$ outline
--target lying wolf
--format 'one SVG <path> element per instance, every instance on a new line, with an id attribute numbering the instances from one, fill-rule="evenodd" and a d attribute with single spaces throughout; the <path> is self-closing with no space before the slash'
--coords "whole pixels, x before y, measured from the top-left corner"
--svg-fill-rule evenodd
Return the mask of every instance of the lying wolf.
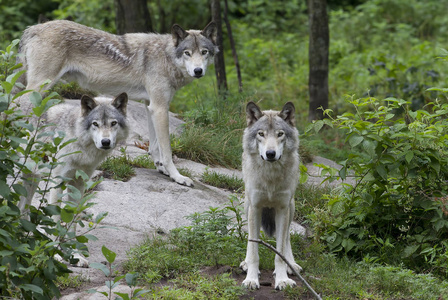
<path id="1" fill-rule="evenodd" d="M 88 96 L 83 96 L 80 105 L 74 105 L 71 103 L 65 103 L 56 105 L 50 108 L 45 117 L 45 122 L 49 124 L 54 124 L 54 131 L 64 131 L 66 140 L 75 139 L 77 140 L 62 148 L 58 155 L 59 161 L 63 163 L 58 165 L 52 173 L 55 178 L 63 177 L 72 179 L 67 183 L 77 188 L 83 195 L 84 189 L 84 181 L 80 178 L 75 178 L 76 170 L 82 170 L 90 177 L 99 164 L 107 157 L 119 142 L 126 140 L 129 131 L 126 113 L 128 98 L 125 92 L 113 99 L 101 97 L 93 99 Z M 28 180 L 26 187 L 28 193 L 27 197 L 22 198 L 18 206 L 24 214 L 26 211 L 26 207 L 30 205 L 37 186 Z M 50 192 L 49 204 L 58 204 L 58 198 L 61 193 L 61 189 L 52 188 Z M 77 265 L 87 267 L 89 263 L 83 258 L 78 256 L 79 261 Z"/>
<path id="2" fill-rule="evenodd" d="M 245 207 L 248 223 L 248 239 L 259 239 L 260 226 L 270 236 L 275 236 L 277 244 L 276 248 L 294 267 L 298 272 L 302 269 L 294 260 L 291 248 L 289 228 L 294 214 L 294 201 L 293 197 L 298 183 L 299 173 L 299 158 L 298 151 L 299 143 L 298 132 L 295 126 L 295 108 L 291 102 L 286 103 L 281 111 L 262 111 L 254 102 L 249 102 L 246 107 L 247 121 L 247 127 L 244 132 L 243 139 L 243 160 L 242 169 L 245 186 Z M 250 289 L 259 288 L 259 267 L 258 244 L 254 242 L 248 242 L 246 257 L 239 267 L 248 273 L 242 284 Z M 287 277 L 288 265 L 277 255 L 275 261 L 275 288 L 280 290 L 288 286 L 294 286 L 295 282 Z"/>
<path id="3" fill-rule="evenodd" d="M 52 83 L 45 88 L 49 88 L 61 78 L 70 81 L 77 81 L 82 87 L 109 95 L 115 95 L 124 91 L 133 99 L 141 99 L 145 101 L 149 124 L 150 152 L 159 172 L 169 176 L 177 183 L 189 186 L 193 185 L 192 180 L 181 175 L 173 164 L 170 143 L 168 116 L 169 105 L 176 91 L 196 78 L 204 76 L 208 65 L 213 62 L 214 55 L 218 52 L 217 41 L 217 29 L 214 23 L 208 24 L 202 31 L 196 30 L 185 31 L 178 25 L 173 25 L 171 35 L 135 33 L 118 36 L 69 21 L 58 20 L 32 26 L 24 31 L 19 47 L 19 60 L 27 71 L 26 76 L 26 88 L 37 90 L 49 78 Z"/>

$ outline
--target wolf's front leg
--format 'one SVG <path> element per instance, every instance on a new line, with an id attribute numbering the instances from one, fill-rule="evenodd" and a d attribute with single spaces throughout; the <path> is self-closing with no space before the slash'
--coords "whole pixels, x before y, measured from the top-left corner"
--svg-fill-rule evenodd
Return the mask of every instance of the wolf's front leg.
<path id="1" fill-rule="evenodd" d="M 254 242 L 248 241 L 246 257 L 244 261 L 240 264 L 240 268 L 241 268 L 248 273 L 245 279 L 242 283 L 242 285 L 249 289 L 257 289 L 260 287 L 259 280 L 259 264 L 258 243 Z M 248 209 L 248 240 L 254 239 L 255 240 L 259 239 L 260 228 L 261 224 L 261 210 L 256 207 L 249 204 Z"/>
<path id="2" fill-rule="evenodd" d="M 289 207 L 277 207 L 276 210 L 275 222 L 276 226 L 276 248 L 278 252 L 288 259 L 290 255 L 288 248 L 290 248 L 289 233 L 290 220 L 289 219 Z M 276 255 L 275 258 L 275 288 L 278 290 L 282 290 L 288 286 L 295 286 L 296 284 L 294 280 L 288 278 L 287 271 L 287 265 L 280 256 Z"/>
<path id="3" fill-rule="evenodd" d="M 172 152 L 170 143 L 169 128 L 169 117 L 168 112 L 170 99 L 166 100 L 166 101 L 162 99 L 162 103 L 158 103 L 161 101 L 157 97 L 158 95 L 154 93 L 154 97 L 151 97 L 150 105 L 147 107 L 150 129 L 149 127 L 150 139 L 150 151 L 158 170 L 169 177 L 177 183 L 188 186 L 193 186 L 193 181 L 189 178 L 181 175 L 176 168 L 172 160 Z"/>

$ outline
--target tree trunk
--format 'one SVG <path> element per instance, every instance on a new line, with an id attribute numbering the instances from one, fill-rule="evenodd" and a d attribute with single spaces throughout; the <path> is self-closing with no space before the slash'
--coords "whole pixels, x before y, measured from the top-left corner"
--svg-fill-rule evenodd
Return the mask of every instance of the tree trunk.
<path id="1" fill-rule="evenodd" d="M 309 22 L 309 91 L 310 97 L 308 121 L 323 119 L 323 111 L 319 108 L 328 109 L 328 77 L 329 35 L 329 31 L 327 11 L 327 4 L 326 0 L 308 0 Z"/>
<path id="2" fill-rule="evenodd" d="M 211 9 L 212 21 L 214 21 L 217 27 L 217 42 L 219 49 L 217 56 L 216 54 L 214 60 L 215 66 L 215 70 L 219 92 L 227 90 L 227 86 L 225 66 L 224 57 L 223 45 L 222 24 L 220 4 L 220 0 L 211 0 Z"/>
<path id="3" fill-rule="evenodd" d="M 115 0 L 116 22 L 117 34 L 133 33 L 138 32 L 152 32 L 153 30 L 149 12 L 146 0 Z"/>
<path id="4" fill-rule="evenodd" d="M 237 73 L 237 75 L 239 86 L 239 92 L 243 91 L 242 81 L 239 62 L 238 57 L 236 50 L 235 43 L 234 41 L 230 23 L 228 19 L 228 1 L 226 0 L 223 2 L 225 3 L 224 14 L 224 19 L 226 24 L 229 40 L 231 47 L 235 65 Z"/>

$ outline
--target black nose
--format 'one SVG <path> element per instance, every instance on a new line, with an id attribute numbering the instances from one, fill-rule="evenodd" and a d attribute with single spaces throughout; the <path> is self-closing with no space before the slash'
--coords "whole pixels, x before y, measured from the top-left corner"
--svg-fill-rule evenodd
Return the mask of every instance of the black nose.
<path id="1" fill-rule="evenodd" d="M 102 146 L 105 147 L 110 147 L 111 142 L 110 139 L 106 138 L 103 138 L 101 141 Z"/>
<path id="2" fill-rule="evenodd" d="M 274 150 L 270 150 L 266 151 L 266 156 L 268 160 L 270 160 L 275 159 L 276 153 Z"/>
<path id="3" fill-rule="evenodd" d="M 194 71 L 195 76 L 202 76 L 203 70 L 204 69 L 197 67 L 199 68 L 195 68 Z"/>

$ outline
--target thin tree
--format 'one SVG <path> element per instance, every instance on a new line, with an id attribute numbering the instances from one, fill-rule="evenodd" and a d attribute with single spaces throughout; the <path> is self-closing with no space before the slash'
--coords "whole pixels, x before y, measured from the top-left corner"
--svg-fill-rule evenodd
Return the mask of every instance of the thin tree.
<path id="1" fill-rule="evenodd" d="M 328 109 L 328 72 L 329 68 L 328 64 L 329 48 L 329 31 L 327 9 L 327 0 L 308 0 L 309 24 L 309 94 L 310 98 L 309 107 L 309 115 L 308 120 L 310 121 L 324 118 L 322 109 Z"/>
<path id="2" fill-rule="evenodd" d="M 120 34 L 140 32 L 152 32 L 153 30 L 152 24 L 146 0 L 115 0 L 116 22 L 117 33 Z"/>
<path id="3" fill-rule="evenodd" d="M 215 55 L 215 70 L 217 81 L 219 92 L 228 90 L 227 84 L 225 67 L 224 56 L 223 40 L 222 27 L 221 10 L 220 5 L 220 0 L 211 0 L 211 11 L 212 19 L 215 23 L 217 27 L 217 42 L 219 49 L 218 55 Z"/>
<path id="4" fill-rule="evenodd" d="M 238 57 L 236 50 L 235 43 L 233 37 L 231 26 L 228 17 L 228 1 L 226 0 L 223 2 L 225 3 L 224 14 L 224 19 L 226 24 L 227 32 L 229 39 L 230 45 L 231 47 L 237 74 L 239 85 L 239 92 L 242 92 L 243 89 L 240 69 Z"/>

